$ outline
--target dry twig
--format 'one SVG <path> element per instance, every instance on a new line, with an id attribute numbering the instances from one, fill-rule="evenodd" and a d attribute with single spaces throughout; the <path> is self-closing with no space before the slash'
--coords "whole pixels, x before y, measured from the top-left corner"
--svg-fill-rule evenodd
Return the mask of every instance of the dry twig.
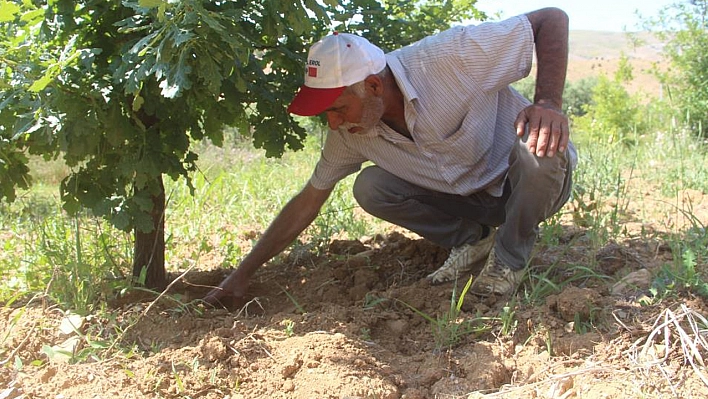
<path id="1" fill-rule="evenodd" d="M 659 316 L 655 322 L 650 333 L 641 347 L 637 346 L 641 341 L 636 341 L 629 353 L 630 359 L 642 368 L 648 371 L 653 367 L 657 367 L 670 383 L 670 377 L 663 367 L 669 359 L 669 355 L 676 349 L 680 348 L 684 364 L 690 364 L 696 374 L 707 387 L 708 379 L 704 373 L 706 366 L 703 356 L 708 353 L 708 343 L 706 339 L 708 332 L 708 320 L 699 313 L 682 304 L 679 311 L 675 312 L 667 308 Z M 656 348 L 654 343 L 656 338 L 663 333 L 663 356 L 657 358 Z"/>

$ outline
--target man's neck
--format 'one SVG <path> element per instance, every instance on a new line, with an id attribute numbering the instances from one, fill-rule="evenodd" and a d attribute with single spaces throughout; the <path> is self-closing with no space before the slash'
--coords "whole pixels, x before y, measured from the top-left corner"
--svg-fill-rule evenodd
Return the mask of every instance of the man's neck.
<path id="1" fill-rule="evenodd" d="M 384 123 L 397 132 L 410 139 L 412 139 L 411 133 L 409 131 L 405 120 L 404 101 L 403 95 L 390 69 L 384 81 L 384 98 L 385 110 L 381 119 Z"/>

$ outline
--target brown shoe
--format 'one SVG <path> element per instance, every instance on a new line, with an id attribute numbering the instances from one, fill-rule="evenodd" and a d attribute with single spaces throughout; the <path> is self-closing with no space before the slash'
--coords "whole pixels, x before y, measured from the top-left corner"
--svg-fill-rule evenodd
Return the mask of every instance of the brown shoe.
<path id="1" fill-rule="evenodd" d="M 448 258 L 440 268 L 427 276 L 427 279 L 433 284 L 439 284 L 455 280 L 463 273 L 471 271 L 477 263 L 488 257 L 490 251 L 493 246 L 496 229 L 490 228 L 489 234 L 483 239 L 474 244 L 466 244 L 456 247 L 451 250 Z"/>
<path id="2" fill-rule="evenodd" d="M 485 297 L 493 295 L 504 296 L 513 293 L 521 282 L 524 276 L 525 270 L 512 270 L 503 263 L 495 254 L 494 248 L 492 249 L 483 270 L 478 277 L 474 279 L 469 291 L 476 295 Z"/>

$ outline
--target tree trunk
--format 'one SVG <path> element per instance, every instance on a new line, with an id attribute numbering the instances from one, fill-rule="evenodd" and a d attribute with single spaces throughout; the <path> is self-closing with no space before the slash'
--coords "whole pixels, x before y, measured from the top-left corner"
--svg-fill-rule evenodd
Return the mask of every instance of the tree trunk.
<path id="1" fill-rule="evenodd" d="M 164 228 L 166 201 L 164 186 L 162 176 L 159 176 L 156 183 L 160 189 L 159 194 L 152 196 L 153 206 L 151 213 L 153 228 L 151 232 L 143 232 L 136 228 L 134 232 L 135 239 L 134 244 L 133 276 L 138 280 L 143 274 L 143 269 L 146 268 L 144 286 L 148 288 L 163 291 L 167 285 L 165 262 L 165 232 Z"/>

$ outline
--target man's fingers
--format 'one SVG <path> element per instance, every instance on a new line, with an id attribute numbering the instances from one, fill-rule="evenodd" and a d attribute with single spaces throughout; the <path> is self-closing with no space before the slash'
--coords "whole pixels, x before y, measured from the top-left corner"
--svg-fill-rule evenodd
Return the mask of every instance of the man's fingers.
<path id="1" fill-rule="evenodd" d="M 559 144 L 562 137 L 562 123 L 554 122 L 550 127 L 550 139 L 548 143 L 546 151 L 546 155 L 550 157 L 554 156 L 559 147 Z"/>
<path id="2" fill-rule="evenodd" d="M 514 123 L 514 124 L 516 128 L 517 136 L 521 137 L 525 134 L 526 126 L 528 119 L 526 112 L 524 108 L 518 115 Z"/>
<path id="3" fill-rule="evenodd" d="M 536 156 L 542 157 L 548 154 L 550 156 L 552 155 L 553 131 L 553 126 L 546 123 L 547 124 L 540 124 L 539 131 L 539 136 L 538 141 L 536 147 Z"/>
<path id="4" fill-rule="evenodd" d="M 529 119 L 528 124 L 528 128 L 529 134 L 526 143 L 527 147 L 531 153 L 538 155 L 538 149 L 545 149 L 545 142 L 542 141 L 543 137 L 541 136 L 543 135 L 541 122 L 541 118 L 535 114 Z"/>
<path id="5" fill-rule="evenodd" d="M 569 138 L 570 132 L 569 127 L 567 123 L 562 123 L 561 126 L 561 134 L 558 147 L 558 151 L 562 152 L 566 150 L 569 143 Z"/>

